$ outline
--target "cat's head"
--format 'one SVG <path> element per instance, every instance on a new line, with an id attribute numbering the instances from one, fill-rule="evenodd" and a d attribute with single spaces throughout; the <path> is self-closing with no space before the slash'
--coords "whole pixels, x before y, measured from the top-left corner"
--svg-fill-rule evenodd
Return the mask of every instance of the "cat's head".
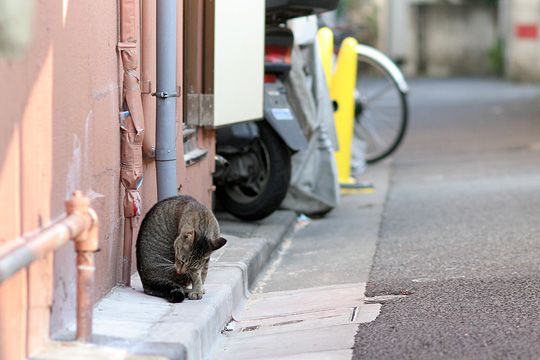
<path id="1" fill-rule="evenodd" d="M 178 274 L 185 274 L 202 268 L 205 262 L 210 256 L 212 252 L 220 248 L 226 244 L 227 240 L 222 237 L 218 237 L 214 239 L 209 238 L 203 234 L 199 234 L 191 229 L 182 232 L 176 239 L 174 243 L 175 255 L 175 269 Z"/>

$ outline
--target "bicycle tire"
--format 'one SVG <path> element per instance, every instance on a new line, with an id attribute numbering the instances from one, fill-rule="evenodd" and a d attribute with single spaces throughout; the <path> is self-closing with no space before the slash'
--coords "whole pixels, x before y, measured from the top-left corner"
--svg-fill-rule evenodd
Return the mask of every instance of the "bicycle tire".
<path id="1" fill-rule="evenodd" d="M 366 147 L 364 156 L 367 164 L 373 164 L 387 157 L 396 151 L 402 142 L 407 129 L 409 112 L 406 92 L 401 89 L 398 81 L 387 67 L 375 59 L 358 52 L 358 66 L 356 87 L 356 108 L 354 133 L 356 138 L 366 142 Z M 374 93 L 373 86 L 376 82 L 379 89 L 382 80 L 385 92 L 375 91 L 378 104 L 371 100 L 375 97 L 369 95 Z M 381 104 L 385 108 L 393 107 L 398 110 L 393 114 L 382 116 Z M 379 101 L 383 95 L 389 95 L 384 97 L 385 103 Z M 379 111 L 376 119 L 374 109 Z M 384 135 L 383 130 L 387 131 Z"/>

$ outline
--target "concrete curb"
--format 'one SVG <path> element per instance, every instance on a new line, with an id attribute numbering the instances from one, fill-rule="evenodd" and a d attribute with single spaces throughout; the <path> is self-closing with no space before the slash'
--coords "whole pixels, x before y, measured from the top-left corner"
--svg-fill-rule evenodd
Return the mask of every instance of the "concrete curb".
<path id="1" fill-rule="evenodd" d="M 106 348 L 123 350 L 124 357 L 113 357 L 119 359 L 128 359 L 133 355 L 171 359 L 203 359 L 208 356 L 219 337 L 221 331 L 230 320 L 235 310 L 240 307 L 249 295 L 248 289 L 268 262 L 273 252 L 292 228 L 296 218 L 295 213 L 288 211 L 278 211 L 263 221 L 256 223 L 245 223 L 229 218 L 219 219 L 223 235 L 229 240 L 227 245 L 215 253 L 211 260 L 211 267 L 205 284 L 206 294 L 201 301 L 185 301 L 179 304 L 171 304 L 163 299 L 145 295 L 142 291 L 142 286 L 137 273 L 132 276 L 132 288 L 116 287 L 94 307 L 94 326 L 93 337 L 95 345 L 84 345 L 85 350 L 93 354 L 87 358 L 100 359 L 99 352 Z M 66 352 L 66 348 L 55 343 L 53 347 L 64 351 L 58 351 L 59 357 L 50 356 L 44 357 L 36 353 L 35 359 L 72 358 Z M 73 331 L 61 335 L 60 340 L 73 338 Z"/>

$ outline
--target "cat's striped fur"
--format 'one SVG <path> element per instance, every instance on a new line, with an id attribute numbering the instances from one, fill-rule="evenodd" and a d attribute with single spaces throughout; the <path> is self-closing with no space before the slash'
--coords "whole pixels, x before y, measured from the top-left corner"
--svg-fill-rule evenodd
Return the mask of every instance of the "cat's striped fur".
<path id="1" fill-rule="evenodd" d="M 161 201 L 152 207 L 143 220 L 138 235 L 136 248 L 137 266 L 143 285 L 146 294 L 162 297 L 171 302 L 182 302 L 186 296 L 190 299 L 201 299 L 204 293 L 203 284 L 207 275 L 209 259 L 212 252 L 225 244 L 226 240 L 220 236 L 220 230 L 216 218 L 208 208 L 189 196 L 175 196 Z M 187 288 L 192 285 L 191 289 Z"/>

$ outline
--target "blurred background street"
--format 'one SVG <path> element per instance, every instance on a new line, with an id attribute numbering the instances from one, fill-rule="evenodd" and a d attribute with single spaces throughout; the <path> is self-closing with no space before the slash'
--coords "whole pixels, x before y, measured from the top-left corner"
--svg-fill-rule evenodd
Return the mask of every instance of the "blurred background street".
<path id="1" fill-rule="evenodd" d="M 536 358 L 540 352 L 540 319 L 538 300 L 540 296 L 540 224 L 537 219 L 540 208 L 540 87 L 499 80 L 459 79 L 421 79 L 412 82 L 411 99 L 413 113 L 410 133 L 403 147 L 394 159 L 391 168 L 391 184 L 383 215 L 378 246 L 365 296 L 372 297 L 391 294 L 408 295 L 383 304 L 379 317 L 372 323 L 360 325 L 355 344 L 354 359 L 372 359 L 495 358 Z"/>

